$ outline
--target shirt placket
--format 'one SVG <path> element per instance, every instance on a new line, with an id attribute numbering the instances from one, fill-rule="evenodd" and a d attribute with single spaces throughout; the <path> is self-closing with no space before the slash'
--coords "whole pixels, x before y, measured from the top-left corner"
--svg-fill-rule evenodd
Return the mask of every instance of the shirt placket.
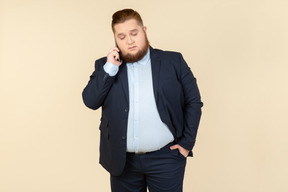
<path id="1" fill-rule="evenodd" d="M 139 150 L 139 72 L 138 65 L 136 62 L 133 66 L 134 82 L 133 86 L 134 90 L 134 121 L 133 119 L 134 125 L 134 142 L 135 152 L 138 152 Z"/>

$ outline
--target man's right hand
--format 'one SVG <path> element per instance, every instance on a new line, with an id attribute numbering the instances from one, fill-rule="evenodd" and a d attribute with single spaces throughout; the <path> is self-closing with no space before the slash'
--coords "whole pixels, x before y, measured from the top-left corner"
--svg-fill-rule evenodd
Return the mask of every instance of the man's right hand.
<path id="1" fill-rule="evenodd" d="M 121 58 L 120 57 L 119 53 L 120 51 L 117 47 L 113 47 L 109 52 L 107 56 L 107 62 L 109 62 L 117 66 L 120 66 L 121 65 L 123 61 L 119 59 Z"/>

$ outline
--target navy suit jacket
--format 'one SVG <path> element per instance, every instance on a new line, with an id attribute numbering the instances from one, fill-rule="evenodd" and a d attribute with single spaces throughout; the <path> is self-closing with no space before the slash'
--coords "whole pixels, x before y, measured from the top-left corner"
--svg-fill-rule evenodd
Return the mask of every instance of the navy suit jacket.
<path id="1" fill-rule="evenodd" d="M 192 149 L 195 143 L 196 136 L 201 115 L 201 108 L 203 105 L 195 78 L 180 53 L 164 51 L 150 47 L 150 53 L 152 73 L 153 87 L 156 104 L 161 119 L 169 128 L 174 136 L 175 142 L 190 151 L 190 157 L 192 154 Z M 86 106 L 95 110 L 102 106 L 102 111 L 100 127 L 100 164 L 113 175 L 120 175 L 124 168 L 126 160 L 126 143 L 127 127 L 129 108 L 129 99 L 127 69 L 125 62 L 120 66 L 117 75 L 112 77 L 107 74 L 103 68 L 107 58 L 103 57 L 95 62 L 95 70 L 91 76 L 89 81 L 82 94 L 83 100 Z"/>

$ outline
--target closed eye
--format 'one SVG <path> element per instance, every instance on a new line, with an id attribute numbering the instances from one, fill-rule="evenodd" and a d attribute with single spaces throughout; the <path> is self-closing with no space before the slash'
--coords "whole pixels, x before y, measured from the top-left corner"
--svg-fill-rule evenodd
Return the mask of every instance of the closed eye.
<path id="1" fill-rule="evenodd" d="M 132 30 L 131 29 L 130 33 L 132 36 L 136 36 L 138 34 L 138 30 L 136 29 Z"/>
<path id="2" fill-rule="evenodd" d="M 121 40 L 124 40 L 125 39 L 125 35 L 121 35 L 117 37 Z"/>

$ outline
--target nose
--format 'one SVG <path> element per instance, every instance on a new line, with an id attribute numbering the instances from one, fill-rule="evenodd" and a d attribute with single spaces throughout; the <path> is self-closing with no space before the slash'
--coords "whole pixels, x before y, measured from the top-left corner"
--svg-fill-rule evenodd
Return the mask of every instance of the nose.
<path id="1" fill-rule="evenodd" d="M 128 43 L 129 45 L 134 43 L 134 40 L 129 34 L 128 39 Z"/>

